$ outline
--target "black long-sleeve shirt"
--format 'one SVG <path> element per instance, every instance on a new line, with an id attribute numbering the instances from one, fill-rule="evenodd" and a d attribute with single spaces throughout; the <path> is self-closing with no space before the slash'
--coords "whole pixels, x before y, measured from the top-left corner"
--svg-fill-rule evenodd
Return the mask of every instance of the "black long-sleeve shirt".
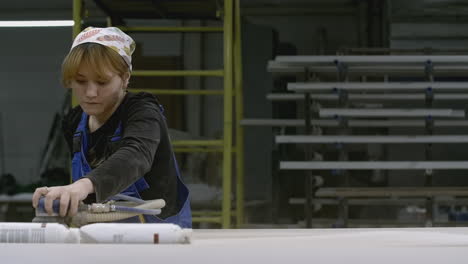
<path id="1" fill-rule="evenodd" d="M 88 135 L 88 150 L 86 154 L 87 160 L 93 170 L 85 176 L 91 180 L 94 186 L 96 202 L 101 202 L 112 196 L 121 192 L 143 176 L 150 187 L 140 193 L 143 199 L 162 199 L 166 200 L 166 206 L 162 211 L 160 217 L 164 218 L 176 214 L 184 204 L 177 204 L 177 174 L 173 152 L 168 133 L 168 129 L 162 113 L 154 96 L 147 93 L 127 93 L 121 104 L 103 126 Z M 80 121 L 83 110 L 78 106 L 70 111 L 62 122 L 64 135 L 73 154 L 73 136 Z M 111 139 L 121 121 L 122 127 L 121 141 L 112 142 Z"/>

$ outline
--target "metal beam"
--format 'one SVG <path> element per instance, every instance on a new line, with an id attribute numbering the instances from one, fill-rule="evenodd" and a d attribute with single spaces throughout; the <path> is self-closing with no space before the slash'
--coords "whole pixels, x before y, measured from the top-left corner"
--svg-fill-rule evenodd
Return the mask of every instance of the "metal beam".
<path id="1" fill-rule="evenodd" d="M 348 126 L 351 127 L 425 127 L 427 123 L 423 120 L 348 120 Z M 243 119 L 240 125 L 247 126 L 261 126 L 284 127 L 298 127 L 305 126 L 305 121 L 302 119 Z M 468 120 L 434 120 L 434 126 L 439 127 L 468 127 Z M 340 125 L 339 121 L 330 119 L 312 119 L 310 125 L 322 127 L 337 127 Z"/>
<path id="2" fill-rule="evenodd" d="M 224 96 L 223 100 L 224 104 L 223 117 L 223 141 L 224 145 L 222 179 L 223 198 L 222 203 L 222 228 L 231 228 L 231 211 L 232 205 L 231 201 L 232 183 L 232 164 L 233 120 L 233 101 L 232 97 L 233 93 L 233 82 L 234 78 L 233 73 L 233 40 L 234 35 L 233 28 L 233 0 L 224 0 L 224 37 L 223 41 L 224 45 L 224 54 L 223 58 L 224 66 Z"/>
<path id="3" fill-rule="evenodd" d="M 199 90 L 177 89 L 159 89 L 149 88 L 143 89 L 129 88 L 128 90 L 132 92 L 138 93 L 139 92 L 146 92 L 154 94 L 163 95 L 223 95 L 225 91 L 221 90 Z"/>
<path id="4" fill-rule="evenodd" d="M 373 55 L 365 56 L 345 55 L 343 56 L 277 56 L 275 59 L 276 62 L 283 63 L 292 66 L 301 66 L 334 65 L 338 62 L 345 63 L 349 66 L 364 65 L 380 65 L 384 64 L 389 65 L 425 65 L 428 61 L 436 65 L 443 64 L 449 65 L 451 64 L 468 65 L 468 55 Z"/>
<path id="5" fill-rule="evenodd" d="M 462 118 L 465 117 L 465 113 L 463 110 L 443 109 L 362 109 L 340 108 L 325 108 L 319 110 L 319 117 L 332 117 L 336 116 L 347 117 L 424 117 L 428 116 L 437 117 L 458 117 Z"/>
<path id="6" fill-rule="evenodd" d="M 3 112 L 0 112 L 0 169 L 1 167 L 0 172 L 2 176 L 4 175 L 6 171 L 5 164 L 5 150 L 4 129 L 5 126 L 3 116 Z"/>
<path id="7" fill-rule="evenodd" d="M 122 31 L 129 32 L 140 32 L 161 33 L 222 33 L 223 31 L 223 27 L 151 27 L 147 26 L 149 27 L 119 27 Z"/>
<path id="8" fill-rule="evenodd" d="M 285 170 L 333 170 L 337 169 L 350 170 L 374 170 L 378 169 L 393 170 L 413 170 L 436 169 L 468 169 L 468 161 L 344 161 L 340 162 L 332 161 L 280 161 L 280 169 Z"/>
<path id="9" fill-rule="evenodd" d="M 322 16 L 350 16 L 354 15 L 355 8 L 339 8 L 335 7 L 329 8 L 324 8 L 319 6 L 315 7 L 292 7 L 288 4 L 280 7 L 275 6 L 275 7 L 264 6 L 260 7 L 242 7 L 243 12 L 243 16 L 289 16 L 287 17 L 296 16 L 315 16 L 313 17 Z"/>
<path id="10" fill-rule="evenodd" d="M 236 145 L 235 149 L 237 154 L 235 161 L 236 165 L 236 227 L 241 228 L 244 223 L 244 208 L 245 204 L 244 197 L 244 187 L 245 183 L 244 176 L 244 132 L 240 122 L 243 118 L 244 113 L 243 111 L 244 107 L 243 98 L 243 77 L 242 70 L 243 72 L 242 61 L 242 26 L 240 0 L 234 0 L 234 44 L 233 48 L 234 54 L 233 58 L 234 60 L 234 71 L 235 117 L 235 127 Z"/>
<path id="11" fill-rule="evenodd" d="M 426 199 L 419 197 L 413 197 L 399 198 L 397 199 L 365 197 L 359 198 L 348 198 L 347 201 L 348 205 L 362 205 L 373 206 L 371 205 L 379 206 L 400 205 L 398 206 L 407 205 L 417 205 L 426 206 Z M 438 197 L 434 197 L 434 203 L 440 205 L 468 205 L 468 199 L 458 198 L 452 198 L 445 196 L 440 196 Z M 315 198 L 313 201 L 314 204 L 321 205 L 338 205 L 340 201 L 335 198 Z M 289 198 L 289 204 L 294 205 L 302 205 L 306 202 L 304 198 Z"/>
<path id="12" fill-rule="evenodd" d="M 192 76 L 196 77 L 200 76 L 211 77 L 223 77 L 224 75 L 224 71 L 222 70 L 136 70 L 131 72 L 132 76 L 145 77 L 184 77 Z"/>
<path id="13" fill-rule="evenodd" d="M 207 147 L 211 146 L 212 147 L 216 147 L 216 146 L 220 147 L 224 145 L 223 140 L 175 140 L 171 142 L 174 147 L 187 146 L 202 146 Z"/>
<path id="14" fill-rule="evenodd" d="M 425 67 L 422 65 L 369 65 L 349 67 L 347 73 L 353 75 L 379 76 L 386 75 L 395 75 L 413 77 L 425 77 Z M 320 66 L 302 66 L 290 65 L 274 61 L 270 61 L 267 66 L 267 71 L 273 73 L 283 75 L 290 75 L 303 74 L 305 70 L 314 73 L 335 75 L 337 71 L 336 66 L 318 65 Z M 443 65 L 441 66 L 436 66 L 434 71 L 439 76 L 468 76 L 468 65 Z"/>
<path id="15" fill-rule="evenodd" d="M 437 53 L 441 53 L 445 55 L 451 55 L 464 54 L 468 53 L 468 49 L 458 48 L 452 48 L 442 49 L 430 47 L 425 47 L 421 48 L 339 48 L 338 53 L 343 55 L 350 54 L 359 55 L 357 54 L 364 55 L 369 55 L 376 54 L 374 55 L 385 54 L 399 55 L 410 54 L 414 55 L 419 54 L 430 54 L 437 55 Z"/>
<path id="16" fill-rule="evenodd" d="M 347 199 L 348 205 L 365 205 L 369 206 L 376 205 L 380 206 L 385 205 L 403 205 L 407 204 L 416 205 L 425 205 L 426 199 L 420 198 L 393 199 L 383 198 L 369 198 L 362 199 L 364 198 Z M 315 198 L 313 203 L 317 205 L 337 205 L 341 202 L 339 200 L 333 197 L 334 198 Z M 289 204 L 294 205 L 302 205 L 306 202 L 304 198 L 289 198 Z M 468 205 L 468 200 L 465 200 L 466 204 Z"/>
<path id="17" fill-rule="evenodd" d="M 344 83 L 328 82 L 306 83 L 296 82 L 298 83 L 287 83 L 288 90 L 301 93 L 310 92 L 337 92 L 338 90 L 355 91 L 361 91 L 384 92 L 396 91 L 400 92 L 407 91 L 418 91 L 423 92 L 428 91 L 468 91 L 468 82 L 348 82 Z"/>
<path id="18" fill-rule="evenodd" d="M 297 135 L 281 135 L 276 137 L 275 141 L 279 144 L 314 143 L 353 143 L 363 143 L 367 144 L 374 143 L 396 144 L 409 143 L 468 143 L 468 136 L 460 135 L 435 135 L 429 136 L 425 135 L 407 136 L 366 136 L 319 136 Z"/>
<path id="19" fill-rule="evenodd" d="M 342 187 L 340 188 L 321 188 L 315 193 L 319 197 L 421 197 L 444 196 L 468 196 L 468 187 L 363 187 L 359 188 L 347 187 Z"/>
<path id="20" fill-rule="evenodd" d="M 404 94 L 348 94 L 347 96 L 348 100 L 361 101 L 369 100 L 392 101 L 408 101 L 415 100 L 417 101 L 426 99 L 426 95 L 422 93 L 420 94 L 412 93 Z M 305 96 L 301 94 L 281 93 L 270 93 L 272 94 L 267 94 L 266 99 L 272 101 L 303 101 Z M 468 100 L 468 94 L 451 93 L 449 94 L 433 94 L 433 100 Z M 339 94 L 310 94 L 310 98 L 313 100 L 328 101 L 335 101 L 339 99 Z"/>
<path id="21" fill-rule="evenodd" d="M 239 123 L 244 126 L 271 126 L 275 127 L 275 126 L 279 127 L 286 126 L 293 126 L 291 127 L 300 126 L 305 126 L 305 120 L 301 119 L 244 119 Z M 336 121 L 331 120 L 334 122 Z"/>

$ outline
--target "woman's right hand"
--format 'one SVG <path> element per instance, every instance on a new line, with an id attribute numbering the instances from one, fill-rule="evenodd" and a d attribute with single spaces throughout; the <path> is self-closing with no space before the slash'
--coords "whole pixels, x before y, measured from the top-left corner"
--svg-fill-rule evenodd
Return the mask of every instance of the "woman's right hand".
<path id="1" fill-rule="evenodd" d="M 71 184 L 63 186 L 49 187 L 41 187 L 36 189 L 33 195 L 32 202 L 33 207 L 37 208 L 39 200 L 42 196 L 45 197 L 44 208 L 46 212 L 50 215 L 53 213 L 53 208 L 52 208 L 54 200 L 60 200 L 60 211 L 59 213 L 61 217 L 69 216 L 73 216 L 77 214 L 79 203 L 85 199 L 89 194 L 94 192 L 94 187 L 92 182 L 87 178 L 83 178 Z"/>

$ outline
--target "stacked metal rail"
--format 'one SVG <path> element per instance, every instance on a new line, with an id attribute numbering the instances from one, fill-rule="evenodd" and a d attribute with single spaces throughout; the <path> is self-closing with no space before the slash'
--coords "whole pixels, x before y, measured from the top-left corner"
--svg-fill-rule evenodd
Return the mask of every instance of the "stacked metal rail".
<path id="1" fill-rule="evenodd" d="M 346 227 L 348 223 L 348 202 L 351 198 L 354 204 L 370 204 L 374 201 L 385 204 L 385 198 L 395 198 L 424 199 L 427 211 L 425 225 L 430 226 L 434 223 L 433 203 L 452 203 L 452 198 L 447 202 L 438 198 L 446 196 L 453 197 L 468 196 L 468 187 L 432 187 L 433 175 L 436 170 L 468 170 L 468 161 L 433 160 L 432 144 L 456 144 L 468 142 L 468 135 L 434 135 L 434 128 L 439 127 L 467 127 L 465 108 L 435 108 L 434 101 L 459 101 L 468 99 L 468 82 L 437 82 L 434 77 L 468 77 L 468 56 L 389 56 L 279 56 L 268 64 L 268 71 L 277 74 L 297 75 L 304 81 L 288 84 L 288 90 L 295 93 L 267 95 L 267 99 L 277 101 L 301 101 L 304 105 L 304 119 L 283 120 L 249 119 L 243 121 L 243 125 L 291 126 L 304 127 L 304 135 L 280 135 L 276 137 L 276 144 L 306 144 L 306 155 L 303 161 L 282 160 L 279 166 L 280 170 L 299 170 L 306 171 L 305 193 L 306 193 L 305 205 L 306 227 L 312 227 L 312 204 L 319 203 L 331 198 L 336 199 L 340 205 L 340 223 Z M 339 188 L 316 188 L 313 172 L 333 170 L 347 179 L 349 170 L 423 170 L 426 177 L 426 185 L 415 188 L 368 187 L 362 188 L 343 187 Z M 425 161 L 349 161 L 346 146 L 358 144 L 425 144 Z M 389 135 L 367 136 L 347 134 L 351 128 L 393 128 L 391 127 L 408 128 L 421 127 L 426 132 L 422 135 Z M 425 103 L 423 108 L 388 108 L 374 107 L 370 108 L 350 107 L 353 103 L 409 102 L 418 101 Z M 316 144 L 336 145 L 338 160 L 324 161 L 313 152 Z M 323 128 L 333 128 L 340 130 L 341 135 L 322 135 Z M 416 78 L 418 82 L 391 82 L 396 78 Z M 321 107 L 329 101 L 339 105 L 331 108 Z M 396 201 L 404 203 L 409 200 Z M 365 81 L 372 78 L 372 82 Z"/>
<path id="2" fill-rule="evenodd" d="M 186 77 L 190 76 L 224 78 L 224 90 L 180 90 L 144 89 L 143 91 L 156 94 L 175 95 L 220 95 L 224 97 L 223 122 L 223 138 L 210 140 L 194 140 L 174 141 L 175 152 L 218 152 L 223 153 L 222 184 L 223 194 L 221 211 L 193 211 L 193 222 L 208 222 L 221 224 L 223 228 L 229 228 L 231 224 L 232 208 L 231 199 L 233 162 L 232 157 L 234 152 L 236 165 L 236 226 L 242 225 L 244 204 L 243 199 L 243 144 L 233 144 L 233 134 L 235 130 L 235 142 L 243 142 L 243 135 L 240 123 L 242 115 L 242 70 L 241 51 L 240 6 L 239 0 L 224 0 L 224 6 L 215 0 L 180 0 L 174 1 L 160 0 L 156 1 L 146 0 L 139 1 L 123 0 L 94 0 L 95 4 L 107 15 L 109 23 L 127 32 L 174 33 L 223 33 L 223 46 L 224 68 L 212 70 L 140 70 L 136 69 L 132 71 L 132 76 L 147 77 L 163 76 L 168 77 Z M 125 19 L 175 19 L 222 20 L 223 26 L 217 27 L 188 27 L 161 27 L 147 26 L 129 27 L 125 25 Z M 83 0 L 73 0 L 74 37 L 81 31 L 83 8 Z M 137 92 L 143 89 L 129 89 Z M 232 118 L 235 110 L 235 120 Z"/>

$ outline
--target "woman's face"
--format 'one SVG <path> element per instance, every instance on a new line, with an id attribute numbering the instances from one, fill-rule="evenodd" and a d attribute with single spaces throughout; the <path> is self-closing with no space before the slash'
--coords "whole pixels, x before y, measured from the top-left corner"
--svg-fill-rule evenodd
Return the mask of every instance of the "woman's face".
<path id="1" fill-rule="evenodd" d="M 78 70 L 76 78 L 71 83 L 71 87 L 74 95 L 85 113 L 98 117 L 108 117 L 116 109 L 116 104 L 120 103 L 125 93 L 125 89 L 128 83 L 129 76 L 120 77 L 117 73 L 109 70 L 104 70 L 105 76 L 100 77 L 92 70 L 85 66 L 81 65 Z"/>

